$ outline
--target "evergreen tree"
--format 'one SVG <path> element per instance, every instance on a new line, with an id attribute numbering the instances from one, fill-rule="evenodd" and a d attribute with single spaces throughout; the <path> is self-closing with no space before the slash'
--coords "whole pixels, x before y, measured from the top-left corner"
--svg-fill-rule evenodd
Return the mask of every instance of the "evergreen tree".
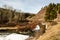
<path id="1" fill-rule="evenodd" d="M 45 21 L 53 21 L 57 16 L 57 11 L 55 9 L 56 5 L 54 3 L 52 4 L 51 2 L 47 8 L 45 16 Z"/>

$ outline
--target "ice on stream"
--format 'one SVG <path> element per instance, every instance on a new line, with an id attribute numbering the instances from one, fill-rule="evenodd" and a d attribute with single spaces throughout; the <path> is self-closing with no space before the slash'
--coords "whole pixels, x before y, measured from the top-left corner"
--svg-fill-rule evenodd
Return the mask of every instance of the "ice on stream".
<path id="1" fill-rule="evenodd" d="M 29 36 L 30 35 L 25 35 L 13 33 L 0 33 L 0 40 L 24 40 L 28 38 Z M 37 25 L 35 29 L 33 30 L 39 30 L 40 29 L 38 25 Z"/>
<path id="2" fill-rule="evenodd" d="M 28 38 L 29 36 L 28 35 L 24 35 L 13 33 L 12 34 L 6 35 L 0 35 L 0 40 L 24 40 Z"/>

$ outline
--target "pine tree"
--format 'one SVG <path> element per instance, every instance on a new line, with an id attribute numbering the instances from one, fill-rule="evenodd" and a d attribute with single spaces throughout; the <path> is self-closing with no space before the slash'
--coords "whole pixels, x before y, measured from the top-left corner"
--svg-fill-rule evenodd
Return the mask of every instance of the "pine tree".
<path id="1" fill-rule="evenodd" d="M 45 16 L 45 20 L 48 21 L 53 21 L 56 17 L 57 19 L 57 11 L 55 9 L 56 5 L 54 3 L 52 4 L 51 2 L 47 8 Z"/>

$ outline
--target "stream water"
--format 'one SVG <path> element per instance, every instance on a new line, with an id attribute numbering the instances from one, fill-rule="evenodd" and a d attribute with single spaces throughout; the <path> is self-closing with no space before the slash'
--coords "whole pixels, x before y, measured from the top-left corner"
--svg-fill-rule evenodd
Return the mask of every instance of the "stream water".
<path id="1" fill-rule="evenodd" d="M 1 32 L 0 30 L 0 40 L 25 40 L 30 36 L 28 35 L 24 35 L 15 33 L 5 32 Z M 37 27 L 33 30 L 39 30 L 39 26 L 37 24 Z"/>

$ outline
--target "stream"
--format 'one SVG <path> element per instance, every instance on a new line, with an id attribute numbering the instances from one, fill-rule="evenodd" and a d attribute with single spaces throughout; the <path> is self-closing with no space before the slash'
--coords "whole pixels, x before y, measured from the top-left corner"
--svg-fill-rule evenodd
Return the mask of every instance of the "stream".
<path id="1" fill-rule="evenodd" d="M 0 30 L 0 40 L 25 40 L 30 37 L 28 36 L 30 35 L 24 35 L 11 32 L 1 32 Z M 37 24 L 37 27 L 33 30 L 39 30 L 39 26 Z"/>

